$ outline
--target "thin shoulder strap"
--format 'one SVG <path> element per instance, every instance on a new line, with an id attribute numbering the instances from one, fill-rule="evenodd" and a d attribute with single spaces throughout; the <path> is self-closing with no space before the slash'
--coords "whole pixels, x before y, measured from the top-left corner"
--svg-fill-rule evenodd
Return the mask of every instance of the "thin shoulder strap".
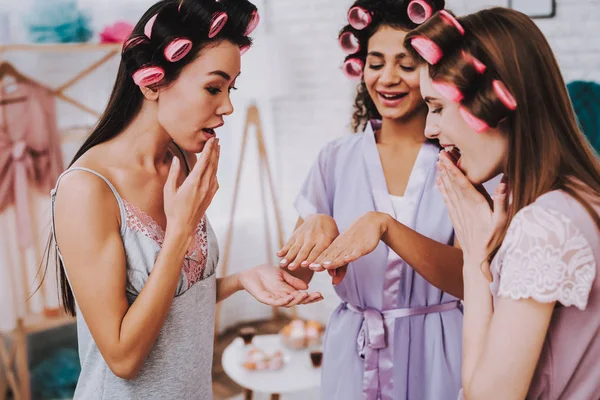
<path id="1" fill-rule="evenodd" d="M 123 235 L 124 228 L 126 225 L 126 212 L 123 201 L 121 197 L 116 189 L 108 179 L 101 174 L 93 170 L 87 168 L 81 167 L 72 167 L 62 173 L 57 180 L 55 188 L 51 192 L 51 208 L 50 212 L 51 216 L 51 226 L 52 234 L 56 247 L 57 245 L 55 230 L 55 199 L 57 191 L 59 187 L 60 182 L 64 176 L 73 171 L 77 171 L 78 170 L 87 172 L 95 175 L 100 178 L 106 183 L 113 193 L 116 199 L 119 206 L 120 211 L 121 223 L 121 232 Z"/>
<path id="2" fill-rule="evenodd" d="M 188 176 L 191 171 L 191 169 L 187 158 L 186 153 L 177 143 L 173 142 L 173 143 L 180 152 L 185 164 Z"/>

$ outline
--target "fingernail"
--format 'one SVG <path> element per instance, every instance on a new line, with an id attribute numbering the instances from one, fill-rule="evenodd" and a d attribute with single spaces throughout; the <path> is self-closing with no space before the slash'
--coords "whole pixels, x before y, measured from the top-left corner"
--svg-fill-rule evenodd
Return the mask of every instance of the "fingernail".
<path id="1" fill-rule="evenodd" d="M 286 259 L 282 259 L 280 262 L 280 265 L 286 265 L 288 261 Z"/>
<path id="2" fill-rule="evenodd" d="M 326 265 L 330 265 L 333 263 L 330 261 L 326 261 L 322 264 Z"/>
<path id="3" fill-rule="evenodd" d="M 294 268 L 295 267 L 295 263 L 293 263 L 289 264 L 290 269 L 291 268 Z"/>
<path id="4" fill-rule="evenodd" d="M 315 263 L 311 263 L 309 267 L 313 269 L 315 268 L 319 268 L 320 266 L 320 264 Z"/>
<path id="5" fill-rule="evenodd" d="M 172 162 L 172 164 L 173 166 L 177 164 L 178 162 L 178 158 L 174 156 Z"/>
<path id="6" fill-rule="evenodd" d="M 305 261 L 301 263 L 301 266 L 305 267 L 306 265 L 307 267 L 308 263 L 309 262 Z"/>
<path id="7" fill-rule="evenodd" d="M 348 259 L 351 257 L 349 255 L 345 255 L 344 258 L 344 259 Z"/>

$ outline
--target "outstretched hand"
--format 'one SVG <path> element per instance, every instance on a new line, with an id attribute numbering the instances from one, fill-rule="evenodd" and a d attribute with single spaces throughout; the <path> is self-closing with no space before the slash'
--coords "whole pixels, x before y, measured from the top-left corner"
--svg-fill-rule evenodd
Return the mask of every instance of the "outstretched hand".
<path id="1" fill-rule="evenodd" d="M 319 292 L 307 293 L 308 285 L 303 281 L 291 275 L 287 272 L 280 268 L 267 265 L 260 265 L 249 270 L 242 272 L 240 276 L 240 281 L 243 288 L 260 302 L 268 305 L 280 307 L 291 307 L 297 305 L 314 303 L 322 300 L 324 296 Z"/>

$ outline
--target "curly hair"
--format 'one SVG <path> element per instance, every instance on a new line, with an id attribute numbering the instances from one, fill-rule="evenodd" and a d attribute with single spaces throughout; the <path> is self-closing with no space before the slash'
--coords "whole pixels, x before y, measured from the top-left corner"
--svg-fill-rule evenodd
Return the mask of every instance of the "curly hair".
<path id="1" fill-rule="evenodd" d="M 356 7 L 360 7 L 370 12 L 372 19 L 370 24 L 365 28 L 361 30 L 357 30 L 349 24 L 343 27 L 338 36 L 350 31 L 358 40 L 360 49 L 356 52 L 347 56 L 346 60 L 354 58 L 358 59 L 365 63 L 368 51 L 368 43 L 370 38 L 383 26 L 388 26 L 397 29 L 409 31 L 419 26 L 410 20 L 407 10 L 411 0 L 356 0 L 349 9 Z M 382 118 L 368 92 L 364 81 L 361 81 L 357 88 L 357 92 L 354 103 L 354 112 L 352 118 L 352 129 L 356 132 L 364 129 L 369 120 Z M 445 5 L 445 0 L 429 0 L 430 4 L 435 11 L 443 9 Z"/>

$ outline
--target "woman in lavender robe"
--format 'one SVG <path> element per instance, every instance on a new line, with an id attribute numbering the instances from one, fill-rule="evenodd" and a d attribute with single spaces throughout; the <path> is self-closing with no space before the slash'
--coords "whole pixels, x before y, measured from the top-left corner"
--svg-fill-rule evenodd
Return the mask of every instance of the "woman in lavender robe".
<path id="1" fill-rule="evenodd" d="M 600 162 L 578 126 L 558 64 L 546 39 L 533 21 L 522 13 L 504 8 L 493 8 L 456 19 L 452 15 L 440 13 L 408 35 L 404 43 L 427 61 L 421 69 L 421 92 L 430 109 L 425 131 L 428 138 L 438 140 L 443 147 L 454 147 L 452 152 L 440 154 L 438 186 L 446 204 L 464 255 L 464 312 L 462 381 L 465 399 L 583 399 L 600 399 L 600 278 Z M 360 220 L 345 232 L 317 259 L 317 263 L 328 261 L 328 268 L 336 268 L 368 250 L 379 238 L 376 228 Z M 481 188 L 481 183 L 502 172 L 505 178 L 495 191 L 493 201 Z M 437 46 L 441 50 L 442 58 L 429 51 Z"/>
<path id="2" fill-rule="evenodd" d="M 415 63 L 402 44 L 407 31 L 416 26 L 407 15 L 408 1 L 388 0 L 356 1 L 365 11 L 354 9 L 349 15 L 372 21 L 363 30 L 347 25 L 341 33 L 350 32 L 358 41 L 346 36 L 341 42 L 358 43 L 361 48 L 348 56 L 345 68 L 350 75 L 364 62 L 364 73 L 358 89 L 354 128 L 364 127 L 364 132 L 336 140 L 323 148 L 306 180 L 296 203 L 300 218 L 292 238 L 278 254 L 283 259 L 281 264 L 308 283 L 319 266 L 308 267 L 336 236 L 364 214 L 377 211 L 394 234 L 392 243 L 378 245 L 372 253 L 351 263 L 334 277 L 335 290 L 343 301 L 330 317 L 325 338 L 321 398 L 329 400 L 379 399 L 392 400 L 435 400 L 456 398 L 460 388 L 462 315 L 458 298 L 462 297 L 462 251 L 453 247 L 453 229 L 441 196 L 435 187 L 436 163 L 440 147 L 424 137 L 427 109 L 420 94 L 418 73 Z M 444 1 L 430 2 L 437 10 L 444 6 Z"/>

